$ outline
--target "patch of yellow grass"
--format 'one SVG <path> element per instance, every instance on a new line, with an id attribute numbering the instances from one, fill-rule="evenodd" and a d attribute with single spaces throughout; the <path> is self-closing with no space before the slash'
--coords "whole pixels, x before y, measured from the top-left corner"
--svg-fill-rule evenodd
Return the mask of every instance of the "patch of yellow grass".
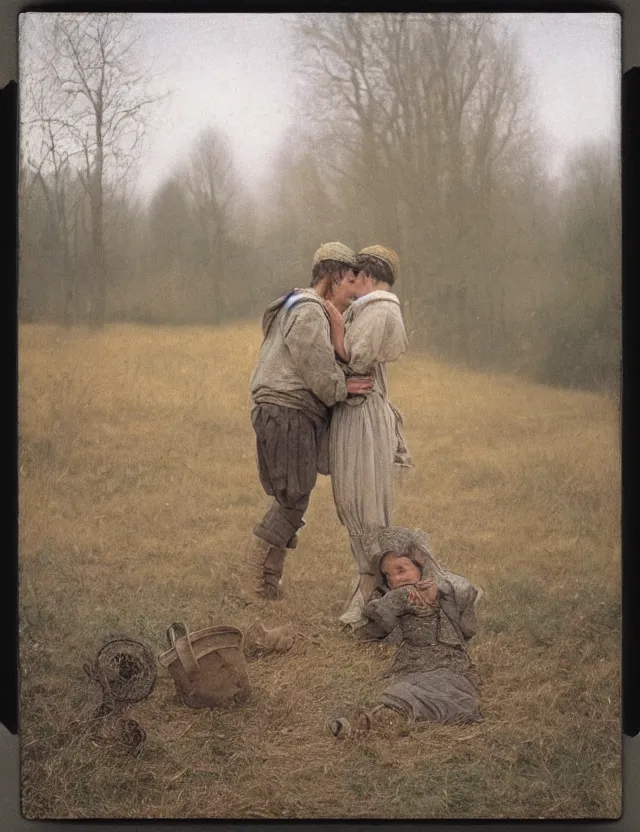
<path id="1" fill-rule="evenodd" d="M 398 488 L 396 522 L 426 530 L 441 561 L 484 587 L 479 634 L 470 647 L 484 679 L 484 724 L 468 727 L 419 725 L 407 735 L 374 732 L 338 742 L 325 729 L 328 718 L 374 704 L 392 649 L 353 642 L 337 630 L 337 606 L 348 594 L 351 566 L 346 533 L 336 519 L 328 477 L 319 478 L 299 546 L 287 560 L 285 602 L 270 605 L 243 601 L 246 549 L 252 527 L 268 503 L 257 478 L 248 386 L 260 339 L 258 327 L 247 324 L 214 329 L 114 326 L 97 333 L 25 324 L 20 330 L 20 520 L 23 809 L 30 818 L 107 817 L 555 817 L 617 817 L 620 811 L 619 632 L 619 469 L 617 404 L 603 396 L 545 388 L 505 375 L 466 372 L 414 354 L 390 368 L 391 397 L 404 413 L 407 439 L 417 466 Z M 137 759 L 91 743 L 84 722 L 100 697 L 81 668 L 114 635 L 143 639 L 159 654 L 167 624 L 184 618 L 193 629 L 217 622 L 246 626 L 257 617 L 294 623 L 300 634 L 291 653 L 250 663 L 255 695 L 248 707 L 232 711 L 196 712 L 182 707 L 164 670 L 152 696 L 131 711 L 147 730 L 148 740 Z"/>

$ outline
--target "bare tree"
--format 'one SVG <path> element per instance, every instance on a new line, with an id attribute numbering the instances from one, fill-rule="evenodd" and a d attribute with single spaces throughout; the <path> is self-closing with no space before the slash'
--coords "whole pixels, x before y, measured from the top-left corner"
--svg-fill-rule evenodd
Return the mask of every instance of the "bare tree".
<path id="1" fill-rule="evenodd" d="M 609 141 L 599 141 L 584 145 L 575 151 L 565 170 L 565 183 L 558 200 L 559 265 L 558 270 L 562 278 L 553 296 L 554 307 L 549 318 L 552 334 L 547 371 L 549 377 L 562 383 L 577 383 L 589 386 L 617 387 L 620 356 L 620 268 L 621 264 L 620 169 L 617 145 Z"/>
<path id="2" fill-rule="evenodd" d="M 239 194 L 240 184 L 228 140 L 214 128 L 205 128 L 196 140 L 183 173 L 193 220 L 199 230 L 200 269 L 209 282 L 214 324 L 219 324 L 224 316 L 224 287 L 227 282 L 226 272 L 230 257 L 233 216 Z"/>
<path id="3" fill-rule="evenodd" d="M 447 353 L 468 360 L 471 356 L 471 336 L 477 317 L 470 285 L 479 286 L 484 270 L 478 269 L 491 235 L 490 204 L 496 194 L 496 183 L 528 152 L 525 141 L 529 128 L 528 91 L 516 44 L 489 15 L 429 14 L 360 14 L 302 15 L 293 24 L 301 70 L 302 106 L 317 146 L 324 148 L 326 160 L 343 178 L 345 192 L 359 191 L 359 218 L 372 235 L 400 248 L 404 264 L 401 291 L 410 330 L 420 318 Z"/>
<path id="4" fill-rule="evenodd" d="M 193 241 L 194 218 L 191 214 L 187 186 L 173 175 L 160 185 L 153 196 L 147 210 L 147 224 L 149 236 L 149 260 L 155 271 L 159 269 L 191 268 L 194 264 L 189 260 L 194 256 L 189 250 Z"/>
<path id="5" fill-rule="evenodd" d="M 563 226 L 566 232 L 565 242 L 576 256 L 574 262 L 569 258 L 576 273 L 584 273 L 584 265 L 589 264 L 588 272 L 598 276 L 615 293 L 617 281 L 611 278 L 619 272 L 620 244 L 620 167 L 617 147 L 611 141 L 598 141 L 583 146 L 573 156 L 566 168 L 566 186 L 564 191 L 565 215 Z"/>
<path id="6" fill-rule="evenodd" d="M 23 195 L 30 186 L 39 186 L 45 201 L 48 219 L 55 241 L 56 252 L 49 266 L 55 273 L 60 292 L 60 302 L 64 326 L 70 325 L 74 316 L 75 294 L 75 274 L 71 264 L 70 245 L 70 225 L 69 218 L 75 207 L 71 205 L 70 182 L 72 178 L 71 159 L 73 151 L 68 142 L 65 127 L 60 118 L 64 103 L 52 77 L 36 78 L 27 76 L 22 88 L 21 103 L 29 118 L 22 122 L 27 136 L 22 149 L 22 160 L 34 176 L 24 178 Z"/>
<path id="7" fill-rule="evenodd" d="M 48 146 L 50 160 L 65 158 L 79 176 L 89 201 L 91 233 L 92 267 L 90 278 L 91 322 L 95 327 L 105 323 L 108 272 L 106 259 L 104 209 L 106 196 L 122 185 L 139 155 L 145 126 L 145 118 L 151 106 L 159 97 L 147 94 L 145 67 L 140 66 L 137 52 L 138 42 L 132 17 L 124 14 L 77 14 L 59 13 L 41 20 L 39 36 L 30 47 L 40 56 L 29 63 L 36 83 L 46 83 L 52 90 L 49 110 L 36 112 L 36 119 L 56 140 L 56 153 L 52 156 L 51 141 Z"/>

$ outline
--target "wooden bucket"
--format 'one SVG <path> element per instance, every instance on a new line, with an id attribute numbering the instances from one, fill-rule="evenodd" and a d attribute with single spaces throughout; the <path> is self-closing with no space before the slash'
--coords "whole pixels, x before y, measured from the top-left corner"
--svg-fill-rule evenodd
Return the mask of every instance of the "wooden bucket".
<path id="1" fill-rule="evenodd" d="M 244 703 L 251 694 L 251 686 L 247 671 L 243 647 L 243 635 L 241 630 L 232 626 L 213 626 L 191 633 L 183 623 L 174 624 L 167 629 L 167 637 L 172 648 L 158 656 L 159 663 L 169 671 L 185 705 L 191 708 L 213 708 L 228 707 Z"/>

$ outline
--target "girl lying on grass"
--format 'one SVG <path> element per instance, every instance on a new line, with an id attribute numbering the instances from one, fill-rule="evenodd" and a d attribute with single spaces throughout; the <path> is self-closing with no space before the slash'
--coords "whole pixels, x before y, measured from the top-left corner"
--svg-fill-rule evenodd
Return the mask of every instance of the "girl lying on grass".
<path id="1" fill-rule="evenodd" d="M 385 675 L 388 682 L 381 695 L 381 703 L 372 713 L 381 723 L 390 716 L 389 709 L 411 721 L 424 720 L 442 723 L 483 721 L 478 695 L 480 678 L 465 646 L 476 631 L 475 607 L 481 592 L 466 579 L 443 568 L 431 553 L 427 539 L 422 533 L 399 527 L 390 527 L 373 532 L 370 543 L 377 551 L 377 595 L 364 606 L 363 613 L 369 622 L 358 631 L 359 637 L 400 644 L 391 666 Z"/>

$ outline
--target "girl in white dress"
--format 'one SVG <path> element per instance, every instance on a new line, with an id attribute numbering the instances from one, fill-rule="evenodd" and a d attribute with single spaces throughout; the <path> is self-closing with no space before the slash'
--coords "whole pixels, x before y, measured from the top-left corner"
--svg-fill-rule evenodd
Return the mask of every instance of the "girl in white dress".
<path id="1" fill-rule="evenodd" d="M 357 257 L 358 281 L 362 283 L 360 296 L 346 311 L 343 319 L 335 309 L 330 310 L 332 318 L 332 339 L 336 352 L 345 365 L 347 375 L 372 376 L 373 390 L 365 396 L 354 396 L 334 406 L 331 419 L 329 449 L 333 493 L 339 520 L 348 529 L 352 553 L 358 570 L 358 579 L 345 612 L 340 618 L 343 623 L 355 629 L 367 622 L 361 611 L 373 592 L 375 580 L 371 563 L 372 553 L 367 551 L 367 536 L 372 530 L 392 524 L 394 470 L 396 466 L 411 467 L 412 461 L 401 432 L 402 418 L 389 401 L 385 364 L 398 359 L 406 350 L 408 345 L 399 300 L 390 290 L 398 275 L 398 258 L 395 252 L 383 246 L 371 246 L 361 250 Z"/>

